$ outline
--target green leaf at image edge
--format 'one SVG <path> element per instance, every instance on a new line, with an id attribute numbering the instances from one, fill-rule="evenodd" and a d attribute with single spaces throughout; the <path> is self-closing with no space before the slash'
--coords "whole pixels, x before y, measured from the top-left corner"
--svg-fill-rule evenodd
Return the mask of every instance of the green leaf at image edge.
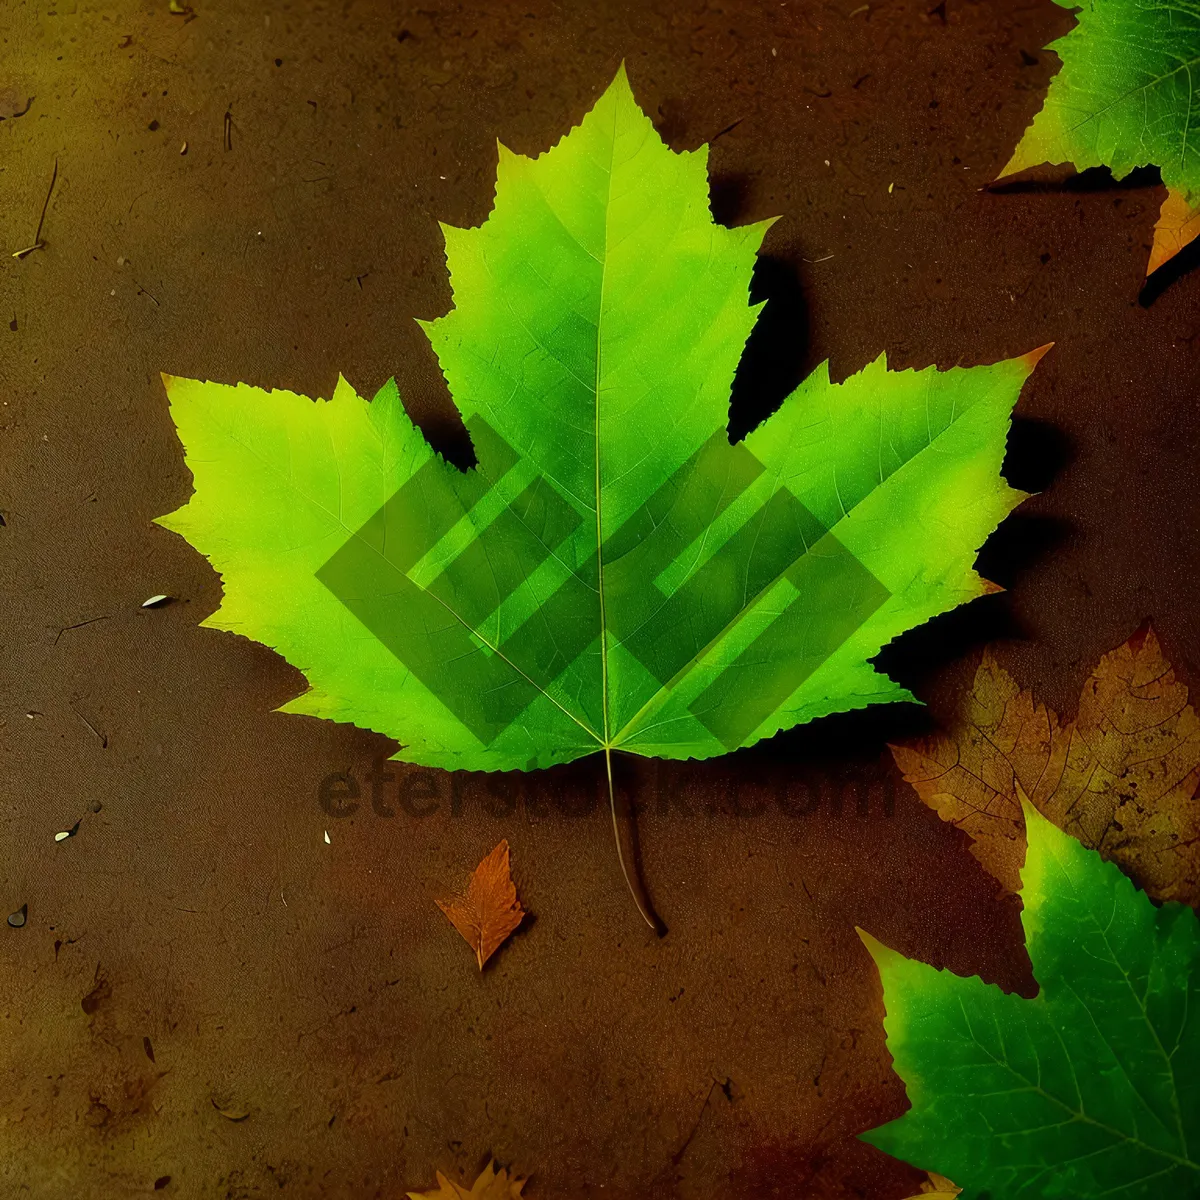
<path id="1" fill-rule="evenodd" d="M 1167 191 L 1156 226 L 1146 274 L 1152 274 L 1200 234 L 1200 95 L 1193 85 L 1200 66 L 1200 3 L 1190 0 L 1056 0 L 1077 14 L 1077 26 L 1045 47 L 1059 56 L 1063 65 L 1051 81 L 1046 99 L 1000 174 L 1002 178 L 1044 163 L 1071 163 L 1078 171 L 1106 165 L 1119 181 L 1137 167 L 1158 166 Z"/>
<path id="2" fill-rule="evenodd" d="M 1193 87 L 1195 74 L 1200 71 L 1200 3 L 1191 0 L 1056 0 L 1061 6 L 1076 11 L 1078 26 L 1046 46 L 1062 60 L 1062 69 L 1052 78 L 1044 105 L 1025 132 L 1002 177 L 1041 163 L 1072 163 L 1078 170 L 1107 165 L 1119 180 L 1139 166 L 1158 165 L 1165 184 L 1191 205 L 1200 204 L 1200 92 Z"/>
<path id="3" fill-rule="evenodd" d="M 1021 895 L 1028 950 L 1039 992 L 1033 1000 L 908 959 L 862 933 L 883 980 L 887 1044 L 912 1106 L 902 1117 L 861 1136 L 873 1145 L 920 1168 L 948 1176 L 964 1189 L 963 1196 L 1007 1200 L 1154 1200 L 1200 1196 L 1200 927 L 1192 909 L 1172 903 L 1157 907 L 1112 865 L 1027 807 L 1028 848 Z"/>
<path id="4" fill-rule="evenodd" d="M 532 160 L 501 149 L 494 211 L 478 229 L 444 229 L 455 308 L 426 327 L 479 462 L 464 474 L 437 456 L 408 417 L 392 382 L 369 403 L 341 379 L 331 400 L 167 377 L 172 412 L 196 486 L 189 503 L 159 521 L 203 552 L 223 577 L 224 600 L 204 625 L 240 633 L 274 648 L 305 674 L 311 687 L 282 710 L 357 724 L 398 740 L 405 761 L 446 768 L 498 770 L 543 768 L 603 749 L 674 758 L 715 756 L 826 714 L 912 697 L 868 661 L 900 633 L 990 590 L 973 568 L 978 547 L 1021 498 L 999 475 L 1013 404 L 1041 352 L 983 367 L 890 372 L 883 357 L 837 385 L 822 364 L 767 421 L 734 447 L 726 435 L 731 379 L 760 306 L 748 305 L 750 274 L 767 222 L 730 230 L 713 222 L 708 206 L 707 149 L 673 154 L 637 106 L 622 70 L 583 122 L 548 152 Z"/>

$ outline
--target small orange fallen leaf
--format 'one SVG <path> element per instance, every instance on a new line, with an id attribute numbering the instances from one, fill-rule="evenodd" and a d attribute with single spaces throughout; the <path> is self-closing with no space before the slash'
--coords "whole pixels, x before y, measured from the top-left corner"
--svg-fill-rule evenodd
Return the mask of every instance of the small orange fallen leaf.
<path id="1" fill-rule="evenodd" d="M 480 970 L 491 956 L 518 926 L 525 915 L 512 880 L 509 863 L 509 844 L 503 839 L 478 865 L 472 875 L 466 894 L 447 901 L 437 900 L 438 905 L 475 952 Z"/>
<path id="2" fill-rule="evenodd" d="M 510 1178 L 505 1169 L 495 1170 L 494 1163 L 490 1162 L 469 1191 L 460 1185 L 447 1179 L 439 1170 L 436 1175 L 439 1187 L 433 1191 L 419 1193 L 413 1192 L 407 1193 L 409 1200 L 519 1200 L 526 1180 L 515 1176 Z"/>

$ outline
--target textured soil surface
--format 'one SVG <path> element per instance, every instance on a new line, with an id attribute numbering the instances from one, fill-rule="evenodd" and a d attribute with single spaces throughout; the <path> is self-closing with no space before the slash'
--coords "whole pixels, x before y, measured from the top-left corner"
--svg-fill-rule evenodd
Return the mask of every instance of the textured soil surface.
<path id="1" fill-rule="evenodd" d="M 924 1177 L 855 1139 L 907 1105 L 884 1046 L 880 984 L 854 926 L 938 965 L 1031 993 L 1019 919 L 966 848 L 902 783 L 885 746 L 948 713 L 986 644 L 1037 697 L 1068 714 L 1094 662 L 1151 617 L 1181 677 L 1198 685 L 1200 271 L 1140 293 L 1161 188 L 1152 170 L 1118 184 L 1102 172 L 986 191 L 1037 108 L 1058 61 L 1040 48 L 1074 22 L 1051 0 L 646 3 L 403 4 L 196 0 L 193 15 L 170 15 L 166 0 L 5 2 L 0 8 L 0 771 L 0 916 L 28 907 L 24 927 L 0 924 L 0 1197 L 64 1197 L 394 1197 L 495 1157 L 532 1176 L 529 1198 L 906 1198 Z M 478 224 L 491 206 L 497 138 L 521 153 L 540 153 L 582 117 L 624 58 L 638 99 L 678 150 L 710 141 L 716 216 L 732 224 L 777 214 L 755 288 L 769 303 L 735 385 L 733 426 L 744 431 L 823 358 L 840 379 L 886 350 L 893 367 L 989 362 L 1055 341 L 1021 396 L 1007 470 L 1013 484 L 1039 492 L 984 548 L 980 569 L 1010 589 L 902 639 L 880 661 L 928 703 L 835 718 L 717 762 L 687 766 L 620 763 L 620 782 L 639 800 L 643 873 L 670 932 L 660 941 L 643 927 L 619 877 L 597 762 L 525 777 L 459 777 L 395 767 L 373 797 L 370 773 L 393 744 L 352 728 L 271 711 L 303 688 L 302 676 L 263 646 L 198 625 L 220 603 L 220 578 L 184 541 L 152 524 L 191 491 L 158 372 L 331 394 L 339 371 L 368 395 L 391 375 L 433 442 L 461 455 L 464 436 L 419 327 L 451 303 L 437 222 Z M 434 903 L 504 836 L 531 916 L 482 974 Z M 39 250 L 10 257 L 31 242 L 57 159 Z"/>

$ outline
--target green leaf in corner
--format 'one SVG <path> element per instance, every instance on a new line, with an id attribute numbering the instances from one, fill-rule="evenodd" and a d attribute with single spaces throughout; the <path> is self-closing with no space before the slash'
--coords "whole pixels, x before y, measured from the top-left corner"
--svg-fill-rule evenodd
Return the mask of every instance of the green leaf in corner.
<path id="1" fill-rule="evenodd" d="M 947 1175 L 963 1188 L 963 1200 L 986 1196 L 993 1200 L 1147 1200 L 1200 1195 L 1200 927 L 1192 909 L 1171 902 L 1158 908 L 1118 870 L 1026 806 L 1028 853 L 1022 875 L 1023 923 L 1039 995 L 1031 1000 L 905 958 L 863 934 L 883 981 L 887 1043 L 913 1108 L 902 1117 L 862 1136 L 872 1144 L 919 1167 Z"/>
<path id="2" fill-rule="evenodd" d="M 1108 166 L 1119 180 L 1138 166 L 1158 166 L 1168 190 L 1157 224 L 1147 274 L 1152 273 L 1200 233 L 1200 93 L 1194 89 L 1195 75 L 1200 72 L 1200 1 L 1188 0 L 1056 0 L 1062 6 L 1076 10 L 1079 25 L 1047 47 L 1062 60 L 1062 68 L 1051 82 L 1045 104 L 1024 134 L 1001 178 L 1042 163 L 1072 163 L 1077 170 Z"/>
<path id="3" fill-rule="evenodd" d="M 990 590 L 972 567 L 979 545 L 1022 497 L 999 476 L 1012 407 L 1041 352 L 979 368 L 890 372 L 883 356 L 839 385 L 820 366 L 771 418 L 735 445 L 727 433 L 732 378 L 759 308 L 748 303 L 749 278 L 768 222 L 730 229 L 714 223 L 708 207 L 707 150 L 672 153 L 637 106 L 622 70 L 589 114 L 550 151 L 532 160 L 501 148 L 494 210 L 478 229 L 444 229 L 455 308 L 426 326 L 479 461 L 464 473 L 439 458 L 407 416 L 393 382 L 368 403 L 342 379 L 330 401 L 247 387 L 168 378 L 171 411 L 195 479 L 195 495 L 161 522 L 200 549 L 224 578 L 224 602 L 204 623 L 267 643 L 304 672 L 311 687 L 284 710 L 353 723 L 396 738 L 404 760 L 450 769 L 542 768 L 600 750 L 677 758 L 717 755 L 829 713 L 912 697 L 868 661 L 897 634 Z"/>

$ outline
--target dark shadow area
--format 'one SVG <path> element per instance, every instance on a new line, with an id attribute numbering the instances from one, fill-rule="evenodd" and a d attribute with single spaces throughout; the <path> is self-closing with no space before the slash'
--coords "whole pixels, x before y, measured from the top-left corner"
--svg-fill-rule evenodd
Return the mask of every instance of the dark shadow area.
<path id="1" fill-rule="evenodd" d="M 477 459 L 469 436 L 456 405 L 435 349 L 424 331 L 416 332 L 417 327 L 415 321 L 405 325 L 405 341 L 398 349 L 398 359 L 394 370 L 395 380 L 406 411 L 433 450 L 462 472 L 477 465 Z"/>
<path id="2" fill-rule="evenodd" d="M 1054 518 L 1022 513 L 1018 511 L 1006 519 L 984 544 L 979 553 L 976 565 L 978 572 L 985 578 L 1007 589 L 1013 586 L 1021 573 L 1062 546 L 1070 536 L 1073 527 L 1067 522 Z"/>
<path id="3" fill-rule="evenodd" d="M 877 668 L 919 696 L 927 680 L 949 664 L 974 654 L 990 643 L 1005 640 L 1020 640 L 1026 637 L 1003 594 L 991 594 L 967 603 L 903 634 L 888 645 L 873 660 Z M 1069 537 L 1073 527 L 1059 519 L 1016 513 L 1008 517 L 981 547 L 975 567 L 982 577 L 1008 590 L 1023 572 L 1055 551 Z M 887 737 L 903 736 L 889 733 Z"/>
<path id="4" fill-rule="evenodd" d="M 1031 418 L 1016 416 L 1012 419 L 1002 471 L 1006 480 L 1012 487 L 1031 493 L 1041 492 L 1049 486 L 1053 480 L 1074 458 L 1074 446 L 1064 431 L 1047 421 Z"/>
<path id="5" fill-rule="evenodd" d="M 751 303 L 766 302 L 743 350 L 732 384 L 728 433 L 731 442 L 739 441 L 774 412 L 803 379 L 808 341 L 808 312 L 798 274 L 791 262 L 768 255 L 760 255 L 756 261 L 750 287 Z"/>
<path id="6" fill-rule="evenodd" d="M 1144 308 L 1148 308 L 1173 285 L 1200 265 L 1200 238 L 1191 242 L 1154 272 L 1146 281 L 1138 297 L 1139 304 Z"/>
<path id="7" fill-rule="evenodd" d="M 1019 509 L 1001 523 L 981 547 L 975 567 L 983 577 L 1005 588 L 1012 587 L 1021 573 L 1054 551 L 1069 538 L 1073 526 L 1060 519 L 1026 513 Z M 1047 421 L 1017 416 L 1012 419 L 1002 471 L 1009 486 L 1034 494 L 1044 491 L 1075 457 L 1075 445 L 1064 431 Z"/>
<path id="8" fill-rule="evenodd" d="M 1115 178 L 1108 167 L 1095 167 L 1057 179 L 1015 179 L 1003 181 L 996 181 L 986 185 L 984 190 L 997 195 L 1037 193 L 1088 193 L 1147 189 L 1161 186 L 1161 177 L 1158 167 L 1137 167 L 1121 179 Z"/>
<path id="9" fill-rule="evenodd" d="M 921 735 L 932 731 L 934 724 L 928 710 L 918 703 L 875 704 L 860 710 L 833 714 L 777 734 L 748 748 L 735 751 L 727 760 L 730 769 L 740 774 L 750 768 L 768 769 L 778 766 L 794 766 L 799 763 L 836 772 L 876 759 L 887 743 Z"/>
<path id="10" fill-rule="evenodd" d="M 986 595 L 934 618 L 925 624 L 907 631 L 883 648 L 873 661 L 878 669 L 919 696 L 927 680 L 948 665 L 976 654 L 992 642 L 1022 638 L 1023 632 L 1003 594 Z"/>
<path id="11" fill-rule="evenodd" d="M 431 447 L 449 463 L 464 472 L 476 466 L 478 462 L 469 434 L 457 412 L 437 411 L 422 417 L 419 428 Z"/>
<path id="12" fill-rule="evenodd" d="M 750 177 L 744 174 L 726 174 L 716 173 L 710 177 L 710 196 L 709 207 L 714 221 L 727 227 L 733 227 L 741 222 L 747 209 L 750 192 Z"/>

